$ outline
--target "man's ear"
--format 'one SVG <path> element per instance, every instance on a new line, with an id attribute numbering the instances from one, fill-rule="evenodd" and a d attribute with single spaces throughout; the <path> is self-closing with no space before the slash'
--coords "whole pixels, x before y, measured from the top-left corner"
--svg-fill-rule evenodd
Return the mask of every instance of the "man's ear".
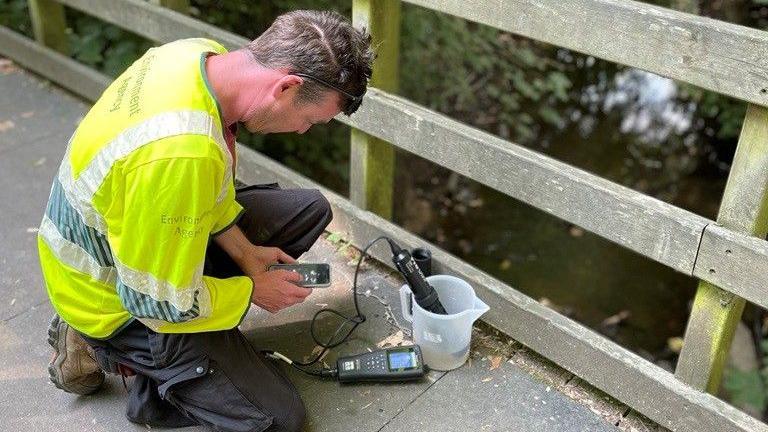
<path id="1" fill-rule="evenodd" d="M 298 89 L 304 82 L 302 78 L 298 76 L 289 74 L 279 79 L 274 88 L 274 92 L 273 97 L 276 99 L 280 99 L 292 93 L 295 93 Z"/>

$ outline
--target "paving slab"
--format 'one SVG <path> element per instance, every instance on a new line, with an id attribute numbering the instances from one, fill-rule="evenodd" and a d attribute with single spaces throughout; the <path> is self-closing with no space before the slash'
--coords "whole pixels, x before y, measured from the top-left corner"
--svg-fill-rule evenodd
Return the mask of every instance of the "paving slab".
<path id="1" fill-rule="evenodd" d="M 4 69 L 0 73 L 0 124 L 10 119 L 14 127 L 0 126 L 0 209 L 5 223 L 0 227 L 0 411 L 0 430 L 71 431 L 122 431 L 147 430 L 146 426 L 130 424 L 124 416 L 126 391 L 119 377 L 109 376 L 104 390 L 93 396 L 76 396 L 59 391 L 48 382 L 46 367 L 51 353 L 45 333 L 52 311 L 43 287 L 36 250 L 36 230 L 46 202 L 52 178 L 63 155 L 65 144 L 88 106 L 25 71 Z M 607 431 L 616 429 L 584 405 L 568 398 L 521 366 L 481 348 L 473 349 L 469 364 L 448 373 L 432 372 L 424 379 L 414 383 L 345 385 L 305 375 L 286 365 L 282 366 L 304 398 L 308 412 L 306 432 L 336 431 L 471 430 L 516 431 Z M 274 315 L 253 307 L 240 327 L 256 348 L 275 349 L 297 360 L 310 356 L 316 347 L 308 329 L 315 311 L 329 306 L 351 316 L 353 312 L 351 288 L 356 250 L 341 243 L 322 238 L 302 259 L 332 264 L 333 286 L 316 290 L 304 303 Z M 388 341 L 408 343 L 407 330 L 399 309 L 399 277 L 378 263 L 371 262 L 361 271 L 359 301 L 367 320 L 348 341 L 331 351 L 322 361 L 332 366 L 338 355 L 354 354 L 382 346 Z M 328 336 L 338 323 L 326 315 L 317 321 L 319 334 Z M 559 377 L 560 371 L 541 371 L 545 375 Z M 195 426 L 184 431 L 204 430 Z"/>
<path id="2" fill-rule="evenodd" d="M 550 386 L 546 386 L 512 363 L 502 362 L 497 368 L 490 362 L 475 361 L 445 375 L 418 399 L 383 428 L 381 432 L 409 431 L 416 432 L 432 432 L 438 424 L 441 432 L 488 431 L 585 432 L 617 431 L 614 426 L 607 423 Z"/>
<path id="3" fill-rule="evenodd" d="M 67 141 L 82 117 L 87 111 L 88 105 L 68 93 L 25 71 L 14 67 L 0 69 L 0 78 L 3 82 L 2 87 L 2 99 L 4 103 L 0 103 L 0 157 L 5 157 L 4 152 L 9 149 L 33 142 L 37 139 L 48 136 L 64 137 L 62 148 Z"/>

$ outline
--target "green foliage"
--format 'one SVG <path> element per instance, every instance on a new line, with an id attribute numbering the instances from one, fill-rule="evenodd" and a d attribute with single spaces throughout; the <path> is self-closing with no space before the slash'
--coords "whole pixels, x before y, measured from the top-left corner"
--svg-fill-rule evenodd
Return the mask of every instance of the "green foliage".
<path id="1" fill-rule="evenodd" d="M 562 115 L 564 102 L 568 101 L 572 82 L 564 72 L 567 66 L 555 58 L 555 49 L 484 26 L 446 15 L 411 6 L 403 6 L 403 26 L 405 30 L 402 35 L 401 94 L 419 103 L 463 121 L 524 144 L 529 143 L 539 134 L 541 126 L 561 127 L 564 123 Z"/>
<path id="2" fill-rule="evenodd" d="M 762 370 L 742 371 L 732 368 L 726 370 L 723 384 L 730 397 L 730 401 L 738 405 L 748 405 L 757 410 L 764 411 L 768 405 L 768 339 L 763 339 L 760 343 L 759 350 L 762 356 L 762 362 L 763 366 Z"/>
<path id="3" fill-rule="evenodd" d="M 0 25 L 10 28 L 27 36 L 28 37 L 33 37 L 33 33 L 31 21 L 28 11 L 28 7 L 27 0 L 0 0 Z"/>
<path id="4" fill-rule="evenodd" d="M 728 391 L 731 396 L 730 401 L 737 405 L 748 405 L 757 410 L 762 411 L 764 410 L 768 401 L 768 393 L 766 389 L 764 378 L 759 371 L 742 371 L 735 369 L 729 369 L 725 375 L 724 388 Z"/>
<path id="5" fill-rule="evenodd" d="M 121 73 L 153 45 L 149 41 L 112 25 L 107 24 L 91 16 L 71 10 L 67 10 L 68 21 L 71 27 L 70 40 L 70 45 L 73 57 L 80 61 L 97 69 L 106 74 L 115 77 Z"/>

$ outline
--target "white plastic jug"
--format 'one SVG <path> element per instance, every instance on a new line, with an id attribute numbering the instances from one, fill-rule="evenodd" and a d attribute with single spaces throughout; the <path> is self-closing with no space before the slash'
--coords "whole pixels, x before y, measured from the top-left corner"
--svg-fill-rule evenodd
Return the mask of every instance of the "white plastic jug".
<path id="1" fill-rule="evenodd" d="M 474 290 L 467 282 L 457 277 L 446 275 L 427 276 L 427 281 L 437 291 L 439 298 L 447 313 L 446 315 L 436 314 L 425 310 L 413 300 L 412 293 L 408 285 L 403 285 L 400 289 L 401 305 L 404 318 L 412 323 L 414 342 L 421 347 L 424 362 L 432 369 L 445 371 L 457 368 L 465 363 L 469 355 L 472 323 L 491 308 L 476 296 Z"/>

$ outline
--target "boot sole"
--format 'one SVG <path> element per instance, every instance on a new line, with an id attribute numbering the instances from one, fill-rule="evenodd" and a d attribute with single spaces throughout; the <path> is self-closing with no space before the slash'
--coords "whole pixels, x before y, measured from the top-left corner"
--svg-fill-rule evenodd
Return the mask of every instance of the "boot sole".
<path id="1" fill-rule="evenodd" d="M 62 334 L 64 325 L 57 314 L 55 314 L 50 322 L 47 333 L 48 333 L 48 342 L 54 350 L 54 355 L 50 362 L 48 367 L 49 379 L 56 387 L 62 390 L 67 391 L 61 384 L 61 366 L 66 359 L 67 355 L 64 338 L 67 336 Z"/>
<path id="2" fill-rule="evenodd" d="M 48 343 L 54 350 L 54 354 L 48 366 L 49 379 L 56 387 L 66 392 L 75 394 L 84 395 L 91 394 L 99 390 L 104 381 L 102 372 L 102 379 L 99 385 L 92 388 L 80 385 L 70 388 L 62 384 L 62 377 L 61 366 L 67 360 L 66 339 L 65 333 L 67 325 L 56 313 L 50 323 L 48 329 Z"/>

